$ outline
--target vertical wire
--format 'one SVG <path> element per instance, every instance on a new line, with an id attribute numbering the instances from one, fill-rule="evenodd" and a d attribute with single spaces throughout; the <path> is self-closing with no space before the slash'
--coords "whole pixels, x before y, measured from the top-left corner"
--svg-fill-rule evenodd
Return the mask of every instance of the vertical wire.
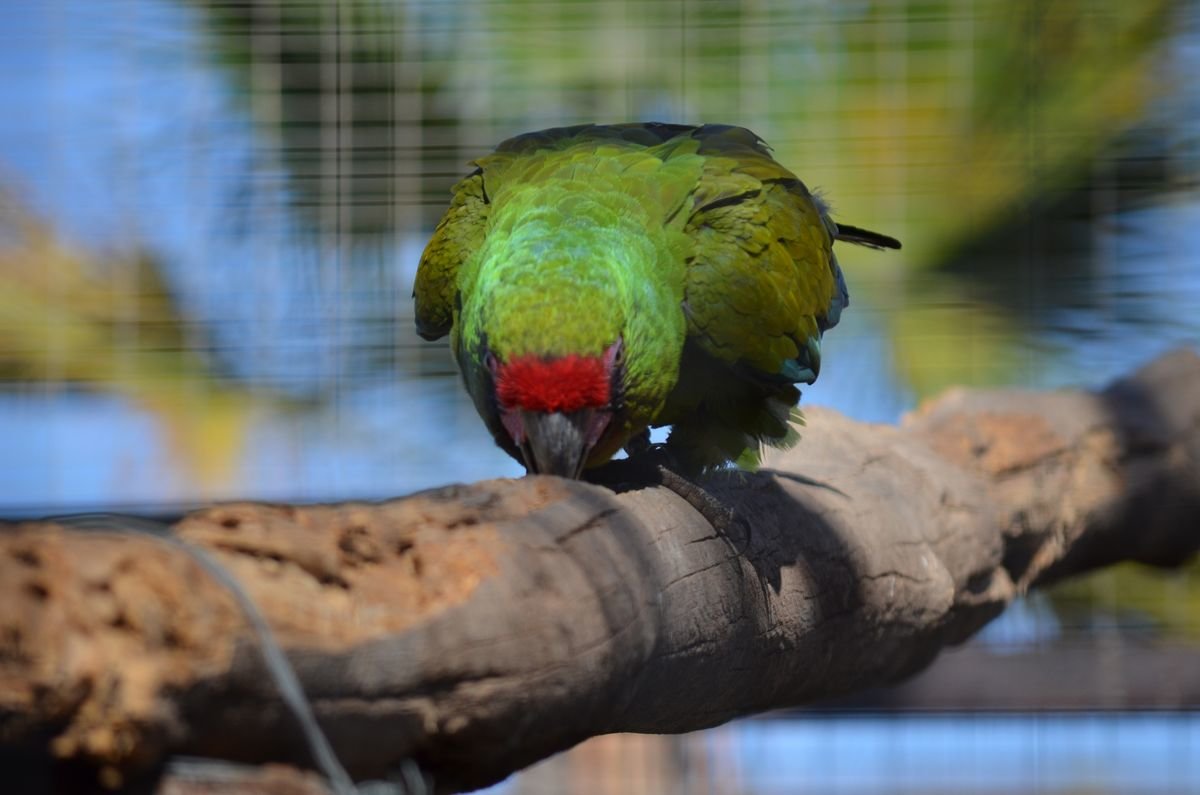
<path id="1" fill-rule="evenodd" d="M 274 147 L 284 145 L 282 122 L 282 56 L 283 40 L 281 0 L 259 0 L 253 7 L 250 71 L 250 98 L 254 117 L 267 143 L 261 146 L 252 141 L 252 187 L 246 199 L 248 216 L 253 220 L 249 226 L 251 256 L 256 266 L 245 278 L 255 298 L 270 295 L 282 277 L 280 257 L 283 240 L 278 217 L 276 185 L 280 154 Z M 251 321 L 250 357 L 258 374 L 271 372 L 273 331 L 271 317 L 266 313 L 256 313 Z"/>
<path id="2" fill-rule="evenodd" d="M 68 55 L 66 36 L 62 34 L 65 23 L 66 12 L 63 6 L 66 0 L 52 0 L 47 12 L 49 19 L 47 25 L 50 40 L 48 90 L 54 101 L 49 111 L 47 143 L 50 153 L 48 159 L 50 166 L 49 183 L 56 195 L 69 195 L 70 189 L 66 162 L 70 143 L 64 140 L 68 128 L 57 108 L 66 107 L 64 100 L 69 86 L 61 65 Z M 47 292 L 46 316 L 42 319 L 43 369 L 34 375 L 43 381 L 35 389 L 46 406 L 53 406 L 66 392 L 67 327 L 52 320 L 56 311 L 67 309 L 67 286 L 63 280 L 55 280 Z M 50 499 L 70 499 L 63 473 L 74 456 L 65 445 L 60 445 L 54 426 L 47 421 L 44 433 L 51 463 L 50 474 L 52 482 L 49 492 Z M 14 217 L 21 217 L 16 195 L 2 195 L 2 200 L 14 202 Z"/>
<path id="3" fill-rule="evenodd" d="M 391 104 L 393 171 L 391 236 L 402 256 L 411 249 L 407 242 L 423 234 L 423 200 L 426 176 L 423 92 L 425 53 L 421 50 L 423 10 L 416 2 L 399 3 L 391 11 L 390 45 L 386 48 L 393 56 Z M 392 304 L 401 316 L 393 328 L 392 345 L 402 353 L 392 362 L 396 371 L 412 378 L 419 377 L 426 354 L 425 348 L 414 348 L 409 344 L 412 334 L 412 305 L 409 298 L 418 262 L 400 261 L 394 269 Z M 388 457 L 398 480 L 405 465 L 401 445 L 393 445 Z"/>
<path id="4" fill-rule="evenodd" d="M 329 396 L 328 422 L 334 439 L 340 438 L 342 430 L 342 410 L 340 388 L 341 309 L 340 304 L 341 276 L 341 168 L 340 150 L 342 142 L 340 91 L 341 4 L 333 0 L 315 0 L 319 5 L 319 53 L 320 63 L 316 93 L 319 98 L 319 157 L 320 171 L 318 200 L 319 296 L 312 304 L 318 308 L 317 328 L 328 329 L 328 338 L 319 340 L 322 364 L 320 375 L 322 392 Z M 334 489 L 341 486 L 340 457 L 331 465 Z"/>

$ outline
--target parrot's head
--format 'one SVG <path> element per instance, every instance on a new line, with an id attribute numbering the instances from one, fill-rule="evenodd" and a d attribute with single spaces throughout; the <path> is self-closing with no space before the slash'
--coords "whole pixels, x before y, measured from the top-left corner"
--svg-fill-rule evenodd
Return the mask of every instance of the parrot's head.
<path id="1" fill-rule="evenodd" d="M 646 226 L 632 222 L 637 208 L 622 202 L 617 210 L 563 188 L 560 195 L 542 186 L 530 190 L 526 206 L 509 197 L 509 212 L 491 223 L 487 239 L 460 276 L 452 344 L 469 393 L 498 444 L 534 472 L 578 479 L 585 467 L 603 464 L 652 421 L 676 381 L 686 322 L 682 311 L 682 258 L 670 249 L 655 246 Z"/>
<path id="2" fill-rule="evenodd" d="M 596 354 L 529 354 L 501 356 L 490 350 L 484 352 L 484 364 L 490 377 L 494 402 L 506 439 L 520 454 L 529 472 L 577 478 L 591 458 L 607 459 L 614 451 L 612 441 L 620 432 L 614 419 L 622 410 L 625 351 L 623 339 L 619 336 Z"/>

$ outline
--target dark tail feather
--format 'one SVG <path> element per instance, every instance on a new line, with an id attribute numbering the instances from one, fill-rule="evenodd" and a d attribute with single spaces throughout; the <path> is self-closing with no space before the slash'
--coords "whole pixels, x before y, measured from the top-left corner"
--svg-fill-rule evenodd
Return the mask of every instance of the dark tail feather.
<path id="1" fill-rule="evenodd" d="M 896 239 L 886 235 L 845 224 L 837 223 L 837 239 L 876 249 L 901 249 L 901 243 Z"/>

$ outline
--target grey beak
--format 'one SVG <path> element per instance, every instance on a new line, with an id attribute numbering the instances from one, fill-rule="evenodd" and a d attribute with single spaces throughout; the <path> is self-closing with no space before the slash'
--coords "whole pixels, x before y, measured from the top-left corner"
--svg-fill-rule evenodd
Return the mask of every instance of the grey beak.
<path id="1" fill-rule="evenodd" d="M 578 480 L 590 448 L 586 438 L 586 431 L 592 412 L 590 410 L 568 413 L 524 412 L 522 416 L 526 437 L 525 443 L 521 448 L 527 468 L 532 473 L 547 474 Z"/>

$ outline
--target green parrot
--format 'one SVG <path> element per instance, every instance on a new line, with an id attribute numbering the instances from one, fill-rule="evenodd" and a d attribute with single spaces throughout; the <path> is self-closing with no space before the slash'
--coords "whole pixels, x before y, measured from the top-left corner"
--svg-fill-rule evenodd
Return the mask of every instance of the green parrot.
<path id="1" fill-rule="evenodd" d="M 848 291 L 831 246 L 838 239 L 877 248 L 899 248 L 898 240 L 832 221 L 823 202 L 775 160 L 760 137 L 739 126 L 637 123 L 564 127 L 518 135 L 471 164 L 476 168 L 453 188 L 453 199 L 421 257 L 414 288 L 417 331 L 429 341 L 450 334 L 452 350 L 475 405 L 499 446 L 534 472 L 577 478 L 626 447 L 632 452 L 648 445 L 650 427 L 672 426 L 664 451 L 675 470 L 691 475 L 735 461 L 755 461 L 761 445 L 785 446 L 797 437 L 791 425 L 801 383 L 813 383 L 820 370 L 820 339 L 848 304 Z"/>

